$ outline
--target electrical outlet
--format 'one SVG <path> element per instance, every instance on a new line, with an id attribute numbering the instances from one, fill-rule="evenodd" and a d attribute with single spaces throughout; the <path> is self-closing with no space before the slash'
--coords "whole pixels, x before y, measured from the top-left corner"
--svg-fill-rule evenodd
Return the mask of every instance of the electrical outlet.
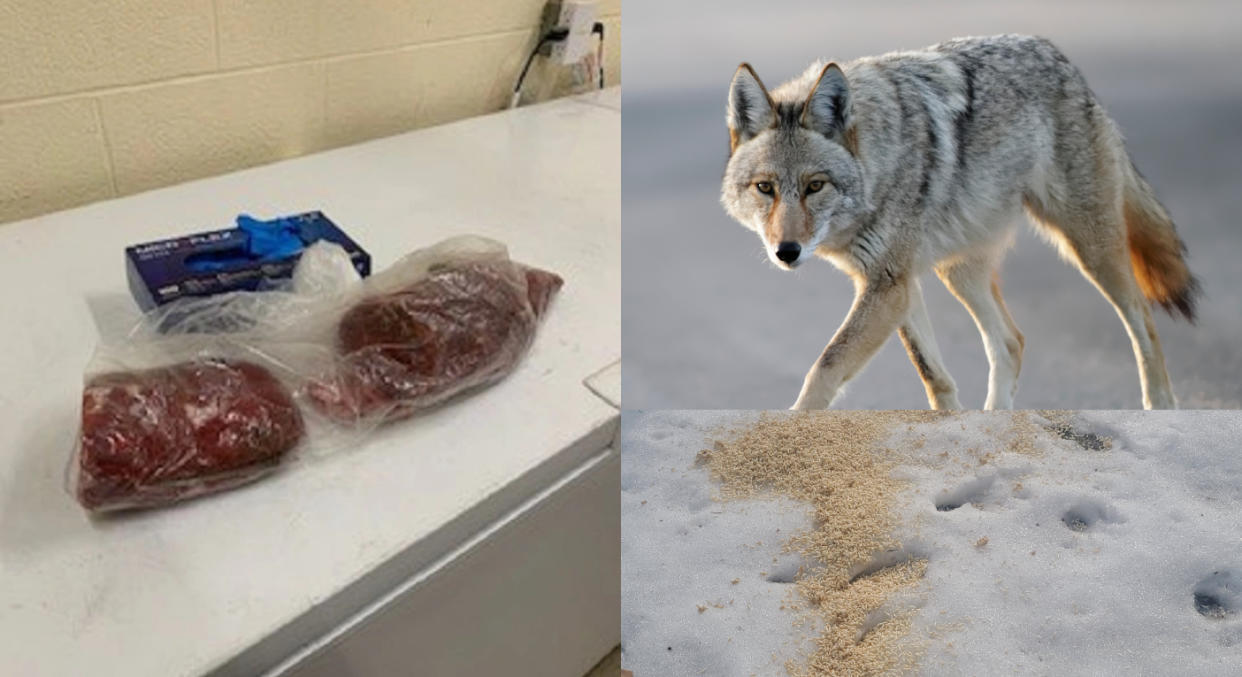
<path id="1" fill-rule="evenodd" d="M 561 27 L 568 28 L 569 33 L 565 40 L 553 43 L 547 55 L 552 61 L 563 64 L 573 64 L 583 59 L 592 50 L 592 29 L 596 20 L 598 5 L 597 0 L 562 0 L 558 2 L 551 2 L 545 7 L 544 24 L 546 29 Z M 555 19 L 547 26 L 554 10 L 556 12 Z"/>

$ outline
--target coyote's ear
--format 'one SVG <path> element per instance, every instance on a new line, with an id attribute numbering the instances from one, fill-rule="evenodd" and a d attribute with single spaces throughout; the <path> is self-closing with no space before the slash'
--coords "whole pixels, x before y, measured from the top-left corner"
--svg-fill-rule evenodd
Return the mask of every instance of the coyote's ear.
<path id="1" fill-rule="evenodd" d="M 743 63 L 738 68 L 732 80 L 728 98 L 727 111 L 727 122 L 730 133 L 730 150 L 731 154 L 743 142 L 752 138 L 764 129 L 771 126 L 775 118 L 772 101 L 766 89 L 749 64 Z"/>
<path id="2" fill-rule="evenodd" d="M 851 103 L 849 85 L 839 66 L 835 63 L 829 63 L 823 68 L 816 84 L 806 100 L 802 116 L 802 125 L 807 128 L 833 138 L 840 138 L 851 128 Z"/>

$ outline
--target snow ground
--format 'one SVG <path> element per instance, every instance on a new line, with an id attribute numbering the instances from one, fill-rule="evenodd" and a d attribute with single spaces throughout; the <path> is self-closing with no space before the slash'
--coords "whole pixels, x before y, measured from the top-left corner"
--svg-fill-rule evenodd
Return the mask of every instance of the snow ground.
<path id="1" fill-rule="evenodd" d="M 1089 412 L 1073 413 L 1073 434 L 1049 432 L 1043 419 L 1033 455 L 997 450 L 997 431 L 1011 424 L 1010 413 L 967 413 L 930 423 L 896 425 L 886 446 L 905 454 L 895 473 L 910 482 L 897 499 L 901 525 L 896 534 L 909 555 L 928 559 L 926 574 L 917 591 L 897 598 L 899 608 L 917 608 L 908 642 L 926 649 L 919 674 L 1146 675 L 1238 675 L 1242 665 L 1242 459 L 1235 442 L 1242 437 L 1242 412 Z M 780 550 L 784 539 L 811 526 L 807 510 L 787 501 L 750 500 L 718 503 L 706 469 L 693 465 L 698 451 L 711 445 L 714 430 L 754 420 L 755 412 L 625 412 L 622 423 L 622 664 L 636 675 L 782 675 L 784 659 L 801 655 L 806 631 L 794 629 L 795 613 L 781 609 L 792 589 L 783 581 L 802 564 Z"/>
<path id="2" fill-rule="evenodd" d="M 623 174 L 623 326 L 625 402 L 631 408 L 781 408 L 793 404 L 806 372 L 844 317 L 852 299 L 852 284 L 828 263 L 812 261 L 794 273 L 779 271 L 766 260 L 757 237 L 730 219 L 719 205 L 719 181 L 727 155 L 724 104 L 728 83 L 739 61 L 748 60 L 770 86 L 799 73 L 816 57 L 844 59 L 931 44 L 956 35 L 1024 32 L 1044 35 L 1054 40 L 1081 69 L 1125 134 L 1131 155 L 1173 214 L 1206 293 L 1197 327 L 1156 315 L 1175 392 L 1184 408 L 1242 408 L 1242 352 L 1236 348 L 1242 329 L 1242 235 L 1237 222 L 1242 209 L 1242 127 L 1236 123 L 1242 104 L 1241 5 L 1223 0 L 1197 0 L 1175 4 L 1103 2 L 990 3 L 976 0 L 924 4 L 894 0 L 826 5 L 814 0 L 792 0 L 764 5 L 724 1 L 701 6 L 632 0 L 626 4 L 626 41 L 642 48 L 626 50 Z M 1135 408 L 1141 405 L 1137 372 L 1127 337 L 1112 308 L 1090 284 L 1024 226 L 1000 273 L 1008 305 L 1028 340 L 1016 405 L 1028 408 Z M 932 275 L 922 282 L 938 342 L 966 407 L 982 407 L 986 390 L 986 363 L 981 340 L 968 314 Z M 894 337 L 834 405 L 846 409 L 926 408 L 925 392 L 899 343 Z"/>
<path id="3" fill-rule="evenodd" d="M 701 413 L 640 416 L 623 411 L 622 456 L 622 591 L 623 667 L 634 671 L 636 676 L 766 674 L 779 669 L 787 658 L 796 658 L 797 640 L 791 635 L 790 616 L 780 608 L 801 563 L 796 556 L 782 554 L 780 546 L 786 537 L 811 527 L 811 511 L 791 501 L 716 503 L 704 469 L 689 469 L 703 444 L 702 428 L 737 421 L 740 415 Z M 755 629 L 780 629 L 773 633 L 755 633 Z"/>

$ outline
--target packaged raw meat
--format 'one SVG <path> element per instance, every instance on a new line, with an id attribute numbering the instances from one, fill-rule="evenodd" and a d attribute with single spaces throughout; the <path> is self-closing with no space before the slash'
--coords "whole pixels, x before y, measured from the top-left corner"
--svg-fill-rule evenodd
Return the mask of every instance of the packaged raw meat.
<path id="1" fill-rule="evenodd" d="M 96 511 L 155 506 L 234 487 L 270 473 L 293 453 L 315 455 L 354 446 L 376 425 L 440 403 L 468 389 L 484 386 L 509 374 L 531 346 L 539 322 L 563 281 L 556 274 L 512 262 L 503 244 L 482 238 L 461 236 L 410 254 L 378 275 L 360 281 L 343 249 L 321 242 L 307 249 L 288 284 L 274 289 L 181 300 L 148 313 L 126 335 L 106 337 L 84 384 L 79 448 L 70 466 L 70 490 L 85 507 Z"/>
<path id="2" fill-rule="evenodd" d="M 151 369 L 107 372 L 88 378 L 83 392 L 81 427 L 75 477 L 75 493 L 82 506 L 97 511 L 160 505 L 234 487 L 255 480 L 273 470 L 303 436 L 303 420 L 289 390 L 266 368 L 248 361 L 200 358 Z"/>
<path id="3" fill-rule="evenodd" d="M 563 282 L 557 274 L 511 262 L 502 244 L 480 238 L 455 238 L 414 254 L 364 283 L 366 294 L 343 313 L 337 326 L 336 344 L 341 356 L 335 368 L 309 382 L 304 390 L 312 405 L 331 419 L 344 423 L 377 419 L 389 421 L 408 416 L 416 410 L 434 406 L 466 390 L 493 383 L 511 372 L 531 345 L 540 319 Z"/>

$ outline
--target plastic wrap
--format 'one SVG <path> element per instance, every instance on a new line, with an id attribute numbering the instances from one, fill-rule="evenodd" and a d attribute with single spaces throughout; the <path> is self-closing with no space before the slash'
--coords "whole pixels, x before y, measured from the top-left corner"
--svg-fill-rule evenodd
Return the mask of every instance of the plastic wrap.
<path id="1" fill-rule="evenodd" d="M 81 433 L 68 480 L 81 505 L 96 511 L 156 506 L 226 489 L 258 479 L 294 457 L 353 447 L 375 426 L 439 404 L 464 391 L 493 383 L 511 372 L 531 346 L 541 317 L 563 282 L 558 275 L 512 262 L 500 242 L 463 236 L 410 254 L 374 277 L 360 281 L 343 249 L 323 242 L 307 249 L 292 279 L 275 289 L 186 299 L 149 312 L 126 336 L 106 338 L 88 369 L 83 391 Z"/>
<path id="2" fill-rule="evenodd" d="M 119 341 L 129 344 L 163 340 L 175 336 L 227 335 L 255 343 L 269 345 L 284 343 L 317 343 L 329 348 L 335 311 L 362 291 L 361 279 L 346 251 L 335 243 L 320 241 L 306 248 L 290 279 L 266 282 L 257 292 L 240 291 L 202 297 L 189 297 L 159 307 L 148 313 Z"/>
<path id="3" fill-rule="evenodd" d="M 252 481 L 272 471 L 304 435 L 303 420 L 290 391 L 268 370 L 250 361 L 203 358 L 152 369 L 106 372 L 87 379 L 82 398 L 82 417 L 76 479 L 76 498 L 90 510 L 107 510 L 158 505 L 219 491 Z"/>
<path id="4" fill-rule="evenodd" d="M 406 258 L 382 275 L 367 281 L 364 297 L 346 310 L 337 323 L 336 347 L 341 355 L 332 369 L 308 382 L 305 391 L 310 402 L 325 416 L 345 424 L 375 420 L 392 421 L 439 404 L 462 392 L 495 382 L 511 372 L 532 343 L 540 319 L 563 280 L 555 274 L 512 262 L 501 244 L 478 238 L 457 238 Z"/>

